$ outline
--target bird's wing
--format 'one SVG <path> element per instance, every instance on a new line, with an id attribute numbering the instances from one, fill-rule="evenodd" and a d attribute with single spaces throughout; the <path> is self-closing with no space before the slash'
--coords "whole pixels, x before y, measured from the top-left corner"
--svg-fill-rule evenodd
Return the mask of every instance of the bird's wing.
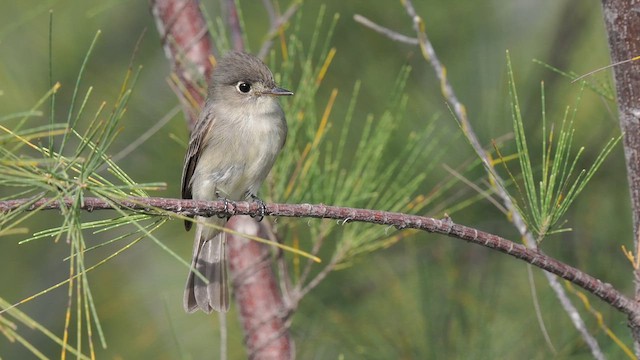
<path id="1" fill-rule="evenodd" d="M 183 166 L 182 179 L 182 199 L 192 199 L 192 183 L 191 179 L 193 175 L 200 156 L 202 153 L 206 144 L 204 140 L 214 122 L 214 118 L 208 121 L 204 120 L 212 116 L 211 111 L 207 111 L 207 107 L 205 107 L 194 129 L 191 134 Z M 187 231 L 191 228 L 192 222 L 185 219 L 185 227 Z"/>

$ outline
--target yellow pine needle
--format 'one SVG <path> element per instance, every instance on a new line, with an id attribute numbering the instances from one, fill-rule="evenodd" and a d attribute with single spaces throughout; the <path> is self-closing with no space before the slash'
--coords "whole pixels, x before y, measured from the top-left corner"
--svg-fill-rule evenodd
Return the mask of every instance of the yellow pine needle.
<path id="1" fill-rule="evenodd" d="M 504 161 L 497 162 L 489 152 L 486 152 L 487 162 L 488 160 L 488 165 L 493 169 L 496 167 L 493 165 L 504 162 Z M 496 187 L 496 182 L 492 172 L 490 172 L 490 176 L 487 177 L 492 188 Z M 494 145 L 495 150 L 496 149 L 498 156 L 499 159 L 502 159 L 503 157 L 499 151 L 497 146 Z"/>
<path id="2" fill-rule="evenodd" d="M 325 133 L 326 128 L 328 121 L 330 115 L 338 93 L 338 90 L 334 88 L 331 93 L 330 98 L 326 106 L 319 126 L 316 132 L 313 142 L 312 147 L 316 148 L 320 140 Z"/>
<path id="3" fill-rule="evenodd" d="M 280 43 L 283 61 L 287 61 L 289 56 L 288 53 L 288 48 L 286 42 L 285 34 L 284 32 L 285 28 L 284 24 L 279 27 L 278 32 Z"/>
<path id="4" fill-rule="evenodd" d="M 624 244 L 621 247 L 624 255 L 629 261 L 632 265 L 635 270 L 639 269 L 640 267 L 640 256 L 636 259 L 632 251 L 627 250 Z"/>
<path id="5" fill-rule="evenodd" d="M 638 263 L 635 258 L 635 257 L 631 251 L 627 250 L 627 247 L 623 245 L 622 246 L 622 252 L 627 259 L 631 264 L 635 270 L 638 270 Z"/>
<path id="6" fill-rule="evenodd" d="M 430 57 L 426 47 L 427 43 L 426 32 L 426 26 L 422 18 L 417 16 L 416 17 L 413 21 L 417 23 L 419 31 L 418 32 L 418 41 L 421 51 L 422 54 L 425 60 L 430 61 Z"/>
<path id="7" fill-rule="evenodd" d="M 296 274 L 296 278 L 300 279 L 299 278 L 301 273 L 300 268 L 300 258 L 301 257 L 296 254 L 295 253 L 293 259 L 294 273 Z M 300 246 L 299 242 L 300 242 L 296 232 L 293 237 L 293 244 L 292 246 L 298 250 Z"/>
<path id="8" fill-rule="evenodd" d="M 441 69 L 440 89 L 441 93 L 446 97 L 444 98 L 449 98 L 446 96 L 447 92 L 446 88 L 447 84 L 447 69 L 443 64 L 441 67 L 442 71 Z"/>
<path id="9" fill-rule="evenodd" d="M 422 207 L 423 202 L 427 199 L 426 198 L 425 196 L 420 194 L 410 201 L 405 207 L 409 211 L 415 208 L 416 207 Z"/>
<path id="10" fill-rule="evenodd" d="M 328 119 L 332 110 L 334 103 L 338 93 L 338 90 L 334 88 L 332 92 L 329 100 L 326 107 L 322 118 L 317 130 L 310 150 L 316 148 L 319 143 L 321 138 L 324 136 L 328 122 Z M 302 170 L 301 174 L 306 174 L 313 163 L 307 159 Z M 305 151 L 307 150 L 305 147 Z"/>
<path id="11" fill-rule="evenodd" d="M 192 108 L 197 109 L 198 109 L 200 105 L 192 96 L 187 90 L 184 86 L 184 85 L 176 73 L 172 72 L 170 76 L 170 80 L 175 84 L 176 89 L 186 102 L 190 104 Z"/>
<path id="12" fill-rule="evenodd" d="M 316 79 L 316 83 L 319 85 L 323 80 L 334 57 L 336 53 L 336 48 L 334 47 L 335 48 L 331 48 L 320 70 Z"/>
<path id="13" fill-rule="evenodd" d="M 498 159 L 492 160 L 491 165 L 492 163 L 492 166 L 498 165 L 502 163 L 506 163 L 510 161 L 518 159 L 518 154 L 513 154 L 507 156 L 501 157 Z"/>
<path id="14" fill-rule="evenodd" d="M 276 242 L 258 237 L 245 234 L 223 227 L 208 223 L 204 222 L 197 222 L 200 224 L 209 227 L 214 228 L 227 233 L 242 237 L 279 248 L 302 256 L 310 259 L 318 263 L 322 260 L 318 257 L 299 249 Z M 194 221 L 192 218 L 174 213 L 169 213 L 169 215 L 182 220 L 189 220 Z M 148 208 L 162 213 L 164 211 L 158 208 L 152 207 Z M 92 267 L 86 270 L 92 269 Z"/>
<path id="15" fill-rule="evenodd" d="M 590 312 L 595 318 L 599 326 L 618 346 L 630 359 L 636 359 L 634 354 L 615 334 L 605 323 L 602 314 L 598 311 L 592 307 L 588 299 L 585 294 L 577 290 L 573 286 L 570 282 L 565 280 L 565 282 L 567 289 L 578 297 L 582 302 L 586 310 Z"/>
<path id="16" fill-rule="evenodd" d="M 460 108 L 459 110 L 463 118 L 466 119 L 468 118 L 466 108 L 466 106 L 462 104 L 460 104 Z"/>
<path id="17" fill-rule="evenodd" d="M 121 86 L 121 88 L 120 92 L 118 96 L 118 99 L 121 99 L 124 95 L 127 90 L 127 85 L 132 74 L 132 70 L 131 67 L 129 67 L 126 73 L 125 78 Z M 118 102 L 119 101 L 114 102 L 117 104 Z"/>
<path id="18" fill-rule="evenodd" d="M 30 233 L 28 228 L 12 228 L 10 229 L 0 229 L 0 236 L 18 235 L 22 235 Z"/>
<path id="19" fill-rule="evenodd" d="M 11 135 L 33 149 L 37 151 L 41 150 L 40 149 L 39 147 L 33 144 L 25 138 L 17 134 L 5 127 L 1 125 L 0 126 L 0 130 L 2 130 Z"/>

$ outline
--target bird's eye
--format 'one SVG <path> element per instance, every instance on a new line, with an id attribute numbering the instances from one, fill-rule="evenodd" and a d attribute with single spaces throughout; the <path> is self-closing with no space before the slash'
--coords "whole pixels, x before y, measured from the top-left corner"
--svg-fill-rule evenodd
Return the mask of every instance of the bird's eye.
<path id="1" fill-rule="evenodd" d="M 248 93 L 251 89 L 251 84 L 246 82 L 239 82 L 236 87 L 237 87 L 238 91 L 239 91 L 242 93 Z"/>

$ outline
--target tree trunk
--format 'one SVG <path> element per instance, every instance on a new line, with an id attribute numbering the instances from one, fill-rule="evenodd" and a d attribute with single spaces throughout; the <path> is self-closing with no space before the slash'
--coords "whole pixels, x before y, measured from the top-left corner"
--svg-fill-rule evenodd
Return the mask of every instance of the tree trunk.
<path id="1" fill-rule="evenodd" d="M 640 227 L 640 62 L 636 61 L 615 66 L 614 71 L 620 126 L 624 134 L 623 141 L 631 199 L 634 233 L 634 239 L 636 240 L 635 253 L 637 258 L 639 253 Z M 612 63 L 630 59 L 640 54 L 640 0 L 602 0 L 604 20 L 607 32 Z M 636 355 L 640 355 L 640 319 L 631 317 L 628 322 L 634 339 Z M 634 276 L 636 285 L 635 300 L 640 302 L 640 269 L 635 269 Z"/>

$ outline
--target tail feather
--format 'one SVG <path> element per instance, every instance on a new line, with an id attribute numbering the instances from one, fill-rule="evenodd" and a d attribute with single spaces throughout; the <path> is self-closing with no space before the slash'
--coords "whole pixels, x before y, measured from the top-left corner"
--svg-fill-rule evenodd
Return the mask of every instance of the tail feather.
<path id="1" fill-rule="evenodd" d="M 226 237 L 224 232 L 197 223 L 196 228 L 196 236 L 191 267 L 187 281 L 184 297 L 184 310 L 190 313 L 200 309 L 206 313 L 211 313 L 212 311 L 225 312 L 229 310 L 229 294 L 227 278 Z M 219 226 L 223 226 L 226 221 L 222 219 L 211 219 L 207 220 L 214 222 Z"/>

